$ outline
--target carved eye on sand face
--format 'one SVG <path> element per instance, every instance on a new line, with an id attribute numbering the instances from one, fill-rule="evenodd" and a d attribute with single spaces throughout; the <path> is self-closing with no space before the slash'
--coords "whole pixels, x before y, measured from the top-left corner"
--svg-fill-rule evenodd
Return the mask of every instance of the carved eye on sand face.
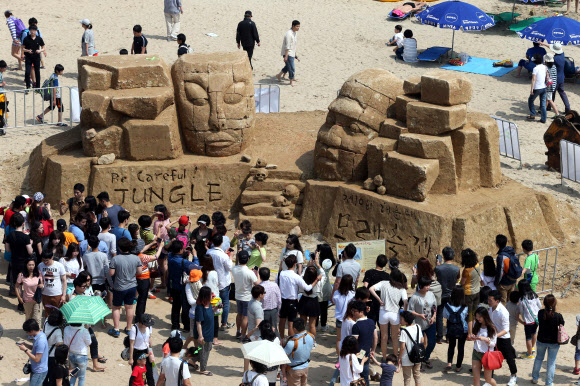
<path id="1" fill-rule="evenodd" d="M 225 91 L 224 98 L 224 102 L 228 104 L 237 104 L 241 102 L 243 98 L 244 89 L 246 88 L 246 84 L 242 82 L 238 82 L 233 84 Z"/>
<path id="2" fill-rule="evenodd" d="M 185 92 L 188 100 L 192 101 L 194 105 L 202 106 L 207 104 L 209 98 L 207 93 L 198 83 L 187 82 L 185 85 Z"/>

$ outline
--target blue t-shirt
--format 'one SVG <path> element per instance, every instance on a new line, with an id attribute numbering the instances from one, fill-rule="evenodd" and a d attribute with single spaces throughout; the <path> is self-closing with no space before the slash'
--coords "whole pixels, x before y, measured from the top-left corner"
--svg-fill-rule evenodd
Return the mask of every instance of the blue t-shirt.
<path id="1" fill-rule="evenodd" d="M 291 361 L 290 365 L 293 370 L 299 370 L 303 369 L 308 368 L 311 351 L 313 347 L 314 343 L 314 339 L 309 335 L 305 332 L 301 332 L 290 338 L 298 338 L 298 346 L 292 358 L 292 351 L 294 347 L 294 341 L 289 340 L 284 349 Z M 300 364 L 299 366 L 293 367 L 298 364 Z"/>
<path id="2" fill-rule="evenodd" d="M 119 227 L 115 227 L 111 229 L 110 228 L 110 233 L 114 234 L 116 238 L 117 242 L 122 238 L 124 237 L 127 238 L 132 241 L 132 238 L 130 232 L 125 228 Z"/>
<path id="3" fill-rule="evenodd" d="M 81 258 L 87 252 L 88 246 L 88 240 L 85 240 L 81 242 L 79 246 L 80 254 Z M 108 255 L 109 249 L 107 245 L 104 241 L 100 240 L 99 243 L 98 247 L 98 251 Z"/>
<path id="4" fill-rule="evenodd" d="M 71 224 L 69 227 L 69 232 L 70 232 L 74 235 L 76 239 L 79 243 L 85 240 L 85 236 L 83 231 L 77 226 L 75 224 Z"/>
<path id="5" fill-rule="evenodd" d="M 174 255 L 173 253 L 169 253 L 167 258 L 168 264 L 168 270 L 169 284 L 171 289 L 176 290 L 180 290 L 184 288 L 182 283 L 181 283 L 184 272 L 185 273 L 189 274 L 192 269 L 197 269 L 201 270 L 200 266 L 185 259 L 180 255 Z"/>
<path id="6" fill-rule="evenodd" d="M 195 309 L 195 322 L 201 322 L 202 332 L 203 337 L 206 342 L 213 342 L 214 332 L 214 316 L 213 309 L 211 305 L 207 308 L 202 305 L 197 305 Z M 198 340 L 198 335 L 197 324 L 193 327 L 194 331 L 194 338 Z"/>
<path id="7" fill-rule="evenodd" d="M 391 364 L 383 363 L 381 363 L 382 373 L 380 380 L 380 386 L 392 386 L 392 383 L 394 375 L 397 369 L 397 367 Z"/>
<path id="8" fill-rule="evenodd" d="M 546 50 L 542 47 L 541 46 L 537 47 L 534 46 L 534 47 L 528 49 L 526 53 L 526 56 L 529 57 L 530 60 L 533 60 L 534 55 L 539 54 L 543 56 L 546 55 Z"/>
<path id="9" fill-rule="evenodd" d="M 375 322 L 371 319 L 365 318 L 361 318 L 353 326 L 351 334 L 354 335 L 358 335 L 359 348 L 366 351 L 366 356 L 370 355 L 370 352 L 372 347 L 375 329 Z"/>
<path id="10" fill-rule="evenodd" d="M 557 84 L 564 83 L 565 79 L 565 56 L 562 52 L 562 54 L 558 54 L 554 55 L 554 61 L 557 71 Z"/>
<path id="11" fill-rule="evenodd" d="M 30 360 L 31 365 L 31 369 L 33 373 L 43 373 L 48 371 L 48 366 L 49 348 L 47 340 L 45 333 L 41 331 L 35 336 L 33 345 L 32 350 L 32 354 L 35 355 L 39 353 L 43 353 L 41 359 L 37 364 L 34 360 Z"/>
<path id="12" fill-rule="evenodd" d="M 114 205 L 109 208 L 102 209 L 107 211 L 107 217 L 109 217 L 111 224 L 112 228 L 120 226 L 119 225 L 118 214 L 121 210 L 125 209 L 119 205 Z M 99 215 L 98 218 L 98 222 L 102 216 L 103 215 Z"/>

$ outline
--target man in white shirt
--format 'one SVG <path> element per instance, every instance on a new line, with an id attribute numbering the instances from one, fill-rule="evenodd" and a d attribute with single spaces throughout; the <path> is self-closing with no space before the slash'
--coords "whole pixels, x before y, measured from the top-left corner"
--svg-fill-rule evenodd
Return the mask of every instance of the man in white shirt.
<path id="1" fill-rule="evenodd" d="M 294 59 L 300 61 L 296 53 L 297 33 L 300 28 L 300 22 L 297 20 L 293 20 L 291 29 L 286 32 L 283 42 L 282 47 L 281 53 L 284 59 L 285 65 L 281 72 L 276 75 L 276 78 L 280 81 L 283 75 L 289 72 L 290 85 L 293 86 L 296 81 L 295 76 L 295 64 Z"/>
<path id="2" fill-rule="evenodd" d="M 189 367 L 187 363 L 179 359 L 179 355 L 183 347 L 183 340 L 179 337 L 173 337 L 168 340 L 170 355 L 162 361 L 160 367 L 161 371 L 156 386 L 181 386 L 178 382 L 181 372 L 181 379 L 183 379 L 183 386 L 191 386 Z"/>
<path id="3" fill-rule="evenodd" d="M 517 383 L 517 366 L 515 361 L 516 353 L 510 338 L 510 333 L 509 312 L 501 302 L 501 295 L 498 290 L 494 290 L 489 293 L 488 298 L 489 311 L 490 317 L 496 328 L 497 332 L 497 340 L 496 347 L 502 354 L 508 364 L 511 375 L 507 386 L 515 386 Z"/>
<path id="4" fill-rule="evenodd" d="M 116 242 L 116 236 L 109 232 L 111 228 L 111 220 L 107 217 L 102 217 L 99 222 L 100 227 L 101 229 L 101 233 L 99 233 L 98 238 L 99 240 L 104 242 L 107 246 L 108 252 L 107 256 L 109 261 L 110 262 L 113 257 L 117 255 Z"/>
<path id="5" fill-rule="evenodd" d="M 67 287 L 66 276 L 66 272 L 64 267 L 61 263 L 54 261 L 52 252 L 48 251 L 44 251 L 42 255 L 42 261 L 38 266 L 40 274 L 43 276 L 44 287 L 42 290 L 42 301 L 45 311 L 45 316 L 48 317 L 52 310 L 51 306 L 58 309 L 66 300 L 66 291 Z"/>
<path id="6" fill-rule="evenodd" d="M 230 257 L 221 249 L 223 242 L 223 235 L 218 234 L 212 237 L 212 241 L 213 247 L 206 252 L 213 259 L 214 268 L 218 275 L 219 289 L 219 296 L 222 301 L 223 307 L 223 311 L 221 319 L 221 325 L 220 330 L 223 331 L 232 326 L 227 323 L 230 305 L 229 300 L 229 296 L 231 280 L 231 272 L 233 264 Z"/>
<path id="7" fill-rule="evenodd" d="M 237 308 L 236 325 L 236 338 L 244 340 L 247 338 L 246 335 L 248 324 L 248 306 L 252 296 L 251 291 L 253 286 L 258 284 L 258 280 L 254 272 L 247 267 L 247 262 L 249 261 L 250 255 L 247 251 L 242 250 L 238 253 L 237 258 L 239 265 L 234 266 L 232 270 L 232 274 L 234 278 L 235 286 L 235 296 Z"/>
<path id="8" fill-rule="evenodd" d="M 295 333 L 293 326 L 293 322 L 297 316 L 297 299 L 299 290 L 309 291 L 323 278 L 320 274 L 312 284 L 307 284 L 302 277 L 297 274 L 294 270 L 297 261 L 295 255 L 291 255 L 286 258 L 285 263 L 288 268 L 278 274 L 278 283 L 282 297 L 281 309 L 279 315 L 280 316 L 279 329 L 280 337 L 283 341 L 286 321 L 288 318 L 288 336 L 293 336 Z"/>

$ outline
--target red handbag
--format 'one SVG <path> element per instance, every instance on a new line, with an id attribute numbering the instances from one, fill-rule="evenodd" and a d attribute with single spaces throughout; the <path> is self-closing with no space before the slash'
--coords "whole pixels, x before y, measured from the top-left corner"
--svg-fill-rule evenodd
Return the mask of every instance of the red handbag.
<path id="1" fill-rule="evenodd" d="M 503 354 L 499 351 L 487 351 L 484 355 L 482 359 L 482 364 L 485 369 L 490 370 L 496 370 L 501 368 L 503 364 L 504 358 Z"/>

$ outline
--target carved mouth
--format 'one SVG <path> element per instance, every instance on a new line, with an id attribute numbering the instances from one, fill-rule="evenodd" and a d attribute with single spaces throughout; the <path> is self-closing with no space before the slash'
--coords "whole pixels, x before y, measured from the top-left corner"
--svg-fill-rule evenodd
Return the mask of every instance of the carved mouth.
<path id="1" fill-rule="evenodd" d="M 233 145 L 238 142 L 230 135 L 224 132 L 218 133 L 213 133 L 206 137 L 206 147 L 213 149 L 219 149 L 228 147 Z"/>

